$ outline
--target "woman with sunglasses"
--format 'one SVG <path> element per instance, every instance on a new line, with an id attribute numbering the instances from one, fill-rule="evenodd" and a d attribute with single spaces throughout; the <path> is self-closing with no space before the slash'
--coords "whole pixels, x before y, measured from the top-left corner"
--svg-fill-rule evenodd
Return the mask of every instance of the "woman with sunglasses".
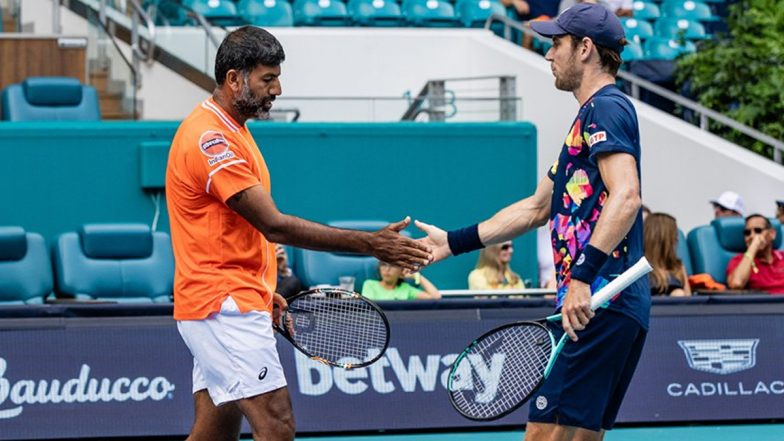
<path id="1" fill-rule="evenodd" d="M 776 238 L 776 230 L 769 219 L 759 214 L 752 214 L 745 219 L 744 237 L 747 249 L 745 253 L 739 254 L 732 258 L 727 267 L 727 283 L 731 289 L 746 289 L 761 292 L 767 292 L 773 294 L 784 294 L 784 252 L 780 250 L 773 250 L 773 244 Z"/>
<path id="2" fill-rule="evenodd" d="M 468 277 L 469 289 L 474 290 L 520 289 L 525 289 L 523 281 L 509 266 L 513 252 L 513 246 L 511 242 L 506 242 L 489 246 L 481 250 L 479 258 L 475 269 L 471 271 Z"/>
<path id="3" fill-rule="evenodd" d="M 653 213 L 648 215 L 644 223 L 643 243 L 645 256 L 653 268 L 649 276 L 651 291 L 651 295 L 690 296 L 691 292 L 684 264 L 676 253 L 678 237 L 678 231 L 676 221 L 672 216 L 664 213 Z"/>

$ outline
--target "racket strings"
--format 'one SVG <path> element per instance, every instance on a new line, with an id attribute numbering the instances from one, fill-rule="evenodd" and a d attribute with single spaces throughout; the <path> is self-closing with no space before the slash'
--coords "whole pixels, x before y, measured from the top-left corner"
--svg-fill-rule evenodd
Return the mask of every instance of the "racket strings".
<path id="1" fill-rule="evenodd" d="M 544 328 L 536 324 L 522 324 L 501 329 L 497 332 L 486 336 L 471 347 L 467 355 L 459 360 L 460 365 L 454 367 L 453 372 L 471 372 L 471 382 L 459 382 L 461 386 L 450 391 L 454 404 L 464 415 L 478 419 L 492 419 L 504 414 L 526 400 L 541 382 L 553 348 L 549 332 Z M 501 367 L 491 365 L 499 362 L 503 363 Z"/>
<path id="2" fill-rule="evenodd" d="M 384 349 L 387 342 L 388 330 L 386 323 L 378 311 L 356 294 L 338 291 L 326 291 L 298 298 L 290 306 L 290 314 L 293 330 L 293 337 L 301 347 L 311 354 L 337 364 L 345 363 L 355 364 L 367 361 Z"/>

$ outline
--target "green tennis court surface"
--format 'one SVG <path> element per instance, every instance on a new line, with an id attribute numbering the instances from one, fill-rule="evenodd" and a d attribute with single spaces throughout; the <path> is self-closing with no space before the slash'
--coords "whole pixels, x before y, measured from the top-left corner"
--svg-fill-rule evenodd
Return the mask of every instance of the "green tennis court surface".
<path id="1" fill-rule="evenodd" d="M 613 430 L 607 434 L 604 441 L 658 441 L 663 439 L 670 440 L 705 441 L 784 441 L 784 425 L 776 424 L 761 424 L 759 425 L 700 426 L 642 428 L 621 428 Z M 482 432 L 433 434 L 379 435 L 316 437 L 297 437 L 297 441 L 521 441 L 523 437 L 523 431 L 511 432 Z"/>

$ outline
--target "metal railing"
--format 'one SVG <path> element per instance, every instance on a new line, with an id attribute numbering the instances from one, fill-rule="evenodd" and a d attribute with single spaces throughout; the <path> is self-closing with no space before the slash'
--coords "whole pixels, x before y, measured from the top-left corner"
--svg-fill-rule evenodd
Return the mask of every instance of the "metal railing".
<path id="1" fill-rule="evenodd" d="M 498 80 L 498 96 L 483 96 L 461 97 L 460 101 L 498 101 L 499 121 L 513 121 L 517 119 L 517 104 L 520 98 L 516 96 L 516 77 L 503 75 L 496 76 L 484 76 L 437 79 L 429 80 L 412 100 L 400 120 L 413 121 L 421 114 L 427 114 L 429 121 L 441 122 L 457 114 L 456 99 L 455 93 L 446 87 L 446 82 L 472 82 L 486 80 Z"/>
<path id="2" fill-rule="evenodd" d="M 781 165 L 784 154 L 784 142 L 711 109 L 703 106 L 696 102 L 628 72 L 619 71 L 617 77 L 629 83 L 631 88 L 631 95 L 637 100 L 640 96 L 640 88 L 667 99 L 699 115 L 699 128 L 705 131 L 709 131 L 710 119 L 738 131 L 755 140 L 763 143 L 773 148 L 773 160 Z M 525 24 L 501 15 L 493 14 L 485 22 L 485 29 L 489 29 L 493 23 L 502 23 L 504 39 L 511 40 L 511 31 L 514 29 L 543 42 L 550 42 L 547 38 L 541 36 L 530 29 Z"/>

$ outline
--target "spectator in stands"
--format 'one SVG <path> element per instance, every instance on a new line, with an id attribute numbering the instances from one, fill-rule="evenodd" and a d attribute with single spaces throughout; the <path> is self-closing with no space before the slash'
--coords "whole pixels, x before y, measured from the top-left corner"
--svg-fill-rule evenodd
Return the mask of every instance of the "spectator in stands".
<path id="1" fill-rule="evenodd" d="M 499 244 L 491 245 L 481 250 L 475 269 L 470 272 L 468 278 L 469 289 L 474 290 L 525 289 L 524 283 L 518 274 L 511 270 L 510 263 L 514 249 L 511 241 L 507 241 Z"/>
<path id="2" fill-rule="evenodd" d="M 644 222 L 651 213 L 651 212 L 650 208 L 645 205 L 642 205 L 641 209 L 642 213 L 642 217 L 643 221 Z"/>
<path id="3" fill-rule="evenodd" d="M 547 20 L 557 15 L 559 11 L 559 0 L 500 0 L 502 5 L 512 10 L 519 21 L 528 21 Z M 523 35 L 522 46 L 531 49 L 533 45 L 533 37 L 529 35 Z"/>
<path id="4" fill-rule="evenodd" d="M 651 213 L 644 223 L 644 252 L 653 269 L 649 276 L 652 295 L 690 296 L 691 292 L 686 273 L 685 267 L 676 252 L 678 236 L 676 221 L 672 216 L 664 213 Z"/>
<path id="5" fill-rule="evenodd" d="M 709 201 L 713 205 L 715 218 L 727 217 L 731 217 L 735 216 L 739 217 L 743 216 L 744 210 L 744 202 L 740 195 L 731 191 L 725 191 L 717 198 Z"/>
<path id="6" fill-rule="evenodd" d="M 437 288 L 427 279 L 419 273 L 404 275 L 403 268 L 380 261 L 378 269 L 379 280 L 366 280 L 363 285 L 361 294 L 366 297 L 372 300 L 404 300 L 427 299 L 435 300 L 441 298 L 441 295 Z M 405 282 L 408 278 L 412 283 Z M 417 288 L 419 285 L 422 289 Z"/>
<path id="7" fill-rule="evenodd" d="M 739 254 L 731 259 L 727 267 L 727 281 L 730 289 L 746 289 L 767 292 L 773 294 L 784 294 L 784 252 L 772 249 L 776 236 L 776 232 L 769 219 L 759 214 L 752 214 L 745 219 L 744 237 L 747 248 L 745 253 Z"/>
<path id="8" fill-rule="evenodd" d="M 304 288 L 301 282 L 289 266 L 287 253 L 283 245 L 276 244 L 276 253 L 278 274 L 277 277 L 277 285 L 276 292 L 282 295 L 284 298 L 288 299 L 301 292 Z"/>
<path id="9" fill-rule="evenodd" d="M 550 289 L 554 291 L 557 289 L 557 285 L 554 261 L 552 250 L 551 238 L 549 228 L 545 227 L 540 227 L 537 231 L 537 251 L 540 288 Z"/>
<path id="10" fill-rule="evenodd" d="M 778 200 L 776 201 L 777 209 L 776 216 L 779 222 L 783 225 L 784 225 L 784 200 Z"/>
<path id="11" fill-rule="evenodd" d="M 599 0 L 599 4 L 601 4 L 617 16 L 622 17 L 633 17 L 633 0 Z"/>

